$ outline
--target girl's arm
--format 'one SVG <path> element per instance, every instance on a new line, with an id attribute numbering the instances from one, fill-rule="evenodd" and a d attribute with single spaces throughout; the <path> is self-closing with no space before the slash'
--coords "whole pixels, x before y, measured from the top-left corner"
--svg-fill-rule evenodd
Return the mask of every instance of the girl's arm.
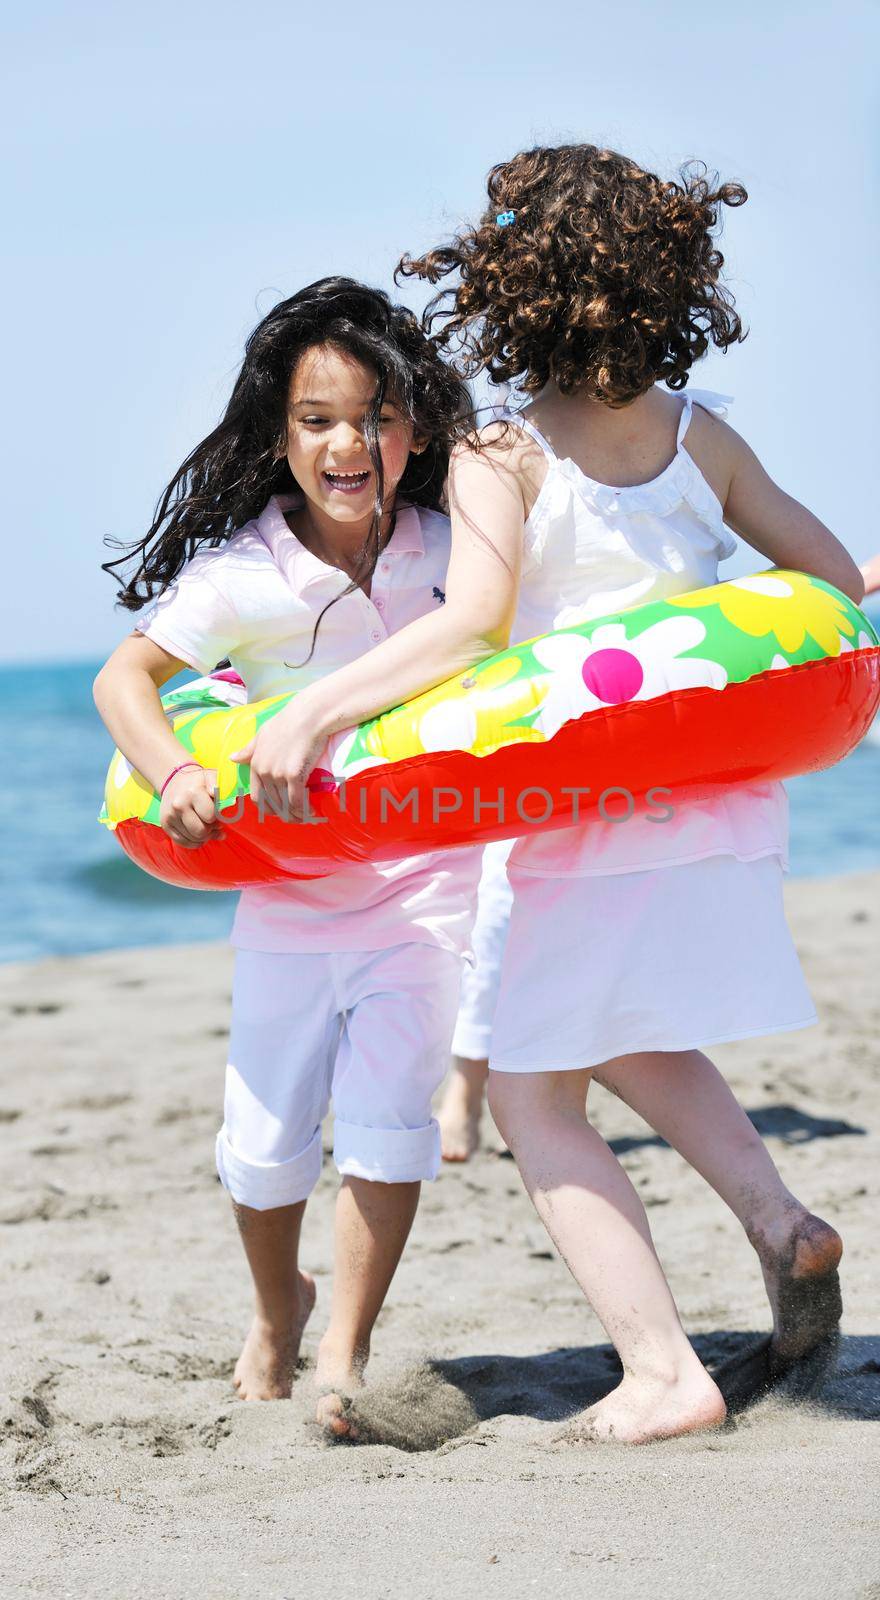
<path id="1" fill-rule="evenodd" d="M 858 605 L 864 597 L 865 585 L 861 572 L 845 548 L 826 526 L 805 507 L 782 490 L 771 478 L 746 442 L 730 428 L 725 427 L 730 447 L 730 484 L 724 506 L 725 521 L 753 547 L 779 567 L 804 572 L 822 579 L 840 590 Z"/>
<path id="2" fill-rule="evenodd" d="M 518 598 L 524 523 L 523 500 L 509 445 L 498 444 L 476 453 L 466 445 L 456 448 L 450 466 L 449 491 L 452 540 L 444 606 L 415 621 L 354 662 L 307 687 L 244 748 L 232 757 L 251 762 L 251 797 L 258 802 L 262 793 L 276 811 L 288 806 L 292 818 L 303 818 L 305 784 L 328 738 L 405 701 L 507 647 Z"/>
<path id="3" fill-rule="evenodd" d="M 158 691 L 165 682 L 188 665 L 139 633 L 133 633 L 118 646 L 94 680 L 92 698 L 113 740 L 128 761 L 158 791 L 170 772 L 188 755 L 171 730 L 164 713 Z M 219 837 L 221 832 L 214 810 L 213 774 L 194 766 L 177 773 L 162 797 L 160 823 L 177 843 L 192 849 L 211 837 Z"/>
<path id="4" fill-rule="evenodd" d="M 452 537 L 444 606 L 406 627 L 352 664 L 311 685 L 297 700 L 310 702 L 310 714 L 319 718 L 323 732 L 328 735 L 353 726 L 428 689 L 507 647 L 518 598 L 524 520 L 522 494 L 506 455 L 489 450 L 476 454 L 465 445 L 454 454 L 450 467 L 449 490 Z"/>

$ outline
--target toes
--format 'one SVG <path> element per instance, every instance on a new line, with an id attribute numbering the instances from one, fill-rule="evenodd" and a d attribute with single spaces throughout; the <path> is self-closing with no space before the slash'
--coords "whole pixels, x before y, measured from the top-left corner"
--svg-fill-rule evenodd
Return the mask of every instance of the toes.
<path id="1" fill-rule="evenodd" d="M 319 1398 L 316 1408 L 316 1420 L 321 1427 L 331 1428 L 335 1422 L 342 1418 L 344 1409 L 343 1401 L 339 1395 L 334 1393 L 327 1393 Z"/>
<path id="2" fill-rule="evenodd" d="M 336 1393 L 328 1393 L 320 1398 L 316 1410 L 316 1421 L 328 1438 L 347 1439 L 353 1442 L 358 1438 L 358 1432 L 352 1420 L 346 1413 L 349 1402 L 346 1398 Z"/>

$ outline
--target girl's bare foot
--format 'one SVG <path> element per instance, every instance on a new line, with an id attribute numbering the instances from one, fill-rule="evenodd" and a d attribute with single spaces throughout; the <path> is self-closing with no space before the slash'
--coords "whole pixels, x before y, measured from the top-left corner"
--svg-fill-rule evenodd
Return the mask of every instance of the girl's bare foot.
<path id="1" fill-rule="evenodd" d="M 771 1365 L 777 1372 L 783 1372 L 823 1346 L 833 1360 L 842 1309 L 838 1269 L 843 1249 L 842 1240 L 833 1227 L 800 1206 L 771 1229 L 752 1232 L 752 1241 L 760 1259 L 774 1320 L 774 1331 L 770 1349 Z"/>
<path id="2" fill-rule="evenodd" d="M 344 1439 L 354 1442 L 358 1437 L 358 1429 L 348 1410 L 353 1395 L 364 1386 L 364 1373 L 370 1350 L 353 1352 L 336 1348 L 326 1336 L 320 1343 L 314 1382 L 318 1393 L 316 1412 L 316 1422 L 329 1437 L 335 1440 Z"/>
<path id="3" fill-rule="evenodd" d="M 726 1406 L 720 1392 L 707 1372 L 695 1363 L 695 1370 L 666 1382 L 626 1376 L 614 1391 L 575 1418 L 557 1438 L 560 1443 L 586 1443 L 609 1442 L 640 1444 L 718 1427 L 726 1420 Z"/>
<path id="4" fill-rule="evenodd" d="M 316 1289 L 313 1278 L 301 1270 L 298 1275 L 298 1290 L 296 1299 L 282 1323 L 276 1324 L 259 1315 L 255 1315 L 234 1372 L 233 1383 L 240 1399 L 250 1401 L 289 1398 L 296 1369 L 303 1332 L 315 1303 Z"/>
<path id="5" fill-rule="evenodd" d="M 479 1147 L 481 1118 L 487 1075 L 486 1062 L 456 1058 L 437 1119 L 440 1127 L 442 1158 L 450 1162 L 467 1162 Z"/>

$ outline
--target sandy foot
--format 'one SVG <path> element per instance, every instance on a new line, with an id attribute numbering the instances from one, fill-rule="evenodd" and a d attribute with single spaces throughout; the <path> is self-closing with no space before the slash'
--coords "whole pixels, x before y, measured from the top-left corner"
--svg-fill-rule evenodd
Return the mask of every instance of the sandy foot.
<path id="1" fill-rule="evenodd" d="M 837 1269 L 843 1250 L 841 1238 L 833 1228 L 818 1217 L 804 1211 L 782 1245 L 777 1247 L 765 1240 L 756 1242 L 774 1318 L 774 1332 L 770 1348 L 771 1370 L 783 1372 L 821 1349 L 833 1354 L 842 1311 L 840 1287 Z"/>
<path id="2" fill-rule="evenodd" d="M 354 1418 L 348 1414 L 353 1396 L 364 1387 L 364 1373 L 370 1351 L 353 1353 L 336 1350 L 325 1337 L 320 1343 L 314 1381 L 318 1396 L 316 1408 L 316 1422 L 330 1440 L 358 1441 L 359 1433 Z"/>
<path id="3" fill-rule="evenodd" d="M 303 1332 L 316 1301 L 316 1285 L 309 1274 L 300 1271 L 297 1301 L 282 1329 L 278 1328 L 255 1315 L 234 1372 L 233 1383 L 240 1399 L 248 1401 L 290 1398 Z"/>
<path id="4" fill-rule="evenodd" d="M 650 1383 L 628 1376 L 606 1397 L 577 1416 L 557 1438 L 560 1443 L 613 1443 L 641 1444 L 718 1427 L 724 1422 L 727 1414 L 725 1403 L 719 1390 L 707 1373 L 696 1372 L 671 1383 Z"/>

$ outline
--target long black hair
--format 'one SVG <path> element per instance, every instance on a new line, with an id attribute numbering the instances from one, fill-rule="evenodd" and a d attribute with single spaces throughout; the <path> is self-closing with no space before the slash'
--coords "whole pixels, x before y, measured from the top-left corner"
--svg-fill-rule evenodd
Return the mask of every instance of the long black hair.
<path id="1" fill-rule="evenodd" d="M 295 491 L 297 487 L 285 455 L 289 385 L 297 361 L 305 350 L 327 342 L 355 357 L 376 373 L 376 386 L 365 424 L 365 437 L 375 476 L 376 494 L 373 520 L 346 595 L 372 574 L 379 553 L 382 515 L 386 512 L 379 428 L 383 403 L 391 399 L 427 446 L 421 454 L 410 454 L 397 494 L 410 503 L 439 510 L 442 504 L 450 450 L 470 414 L 470 398 L 464 384 L 442 360 L 411 311 L 393 303 L 385 293 L 345 277 L 327 277 L 276 305 L 247 338 L 244 360 L 221 423 L 186 457 L 161 496 L 146 536 L 132 544 L 109 538 L 104 543 L 125 550 L 124 555 L 100 565 L 118 582 L 117 605 L 134 611 L 170 584 L 199 547 L 219 547 L 239 528 L 260 514 L 271 495 Z M 137 565 L 127 581 L 114 570 L 132 561 Z"/>

